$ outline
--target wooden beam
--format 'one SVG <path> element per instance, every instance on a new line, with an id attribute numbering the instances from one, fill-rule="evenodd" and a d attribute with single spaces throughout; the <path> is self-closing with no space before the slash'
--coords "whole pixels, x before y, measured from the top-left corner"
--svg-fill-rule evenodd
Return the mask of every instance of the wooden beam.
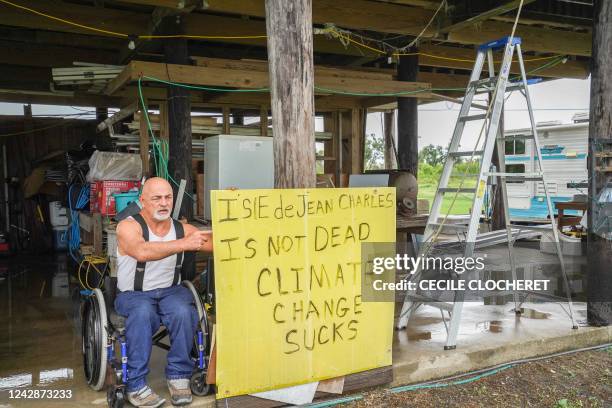
<path id="1" fill-rule="evenodd" d="M 397 144 L 395 141 L 395 110 L 390 110 L 383 113 L 384 122 L 384 135 L 384 157 L 385 169 L 393 169 L 397 168 L 396 152 L 396 148 Z"/>
<path id="2" fill-rule="evenodd" d="M 397 123 L 398 131 L 397 135 L 398 169 L 407 170 L 411 172 L 416 177 L 418 173 L 418 104 L 416 100 L 410 100 L 402 98 L 398 100 L 398 114 Z M 397 67 L 399 80 L 411 81 L 417 78 L 418 73 L 418 56 L 415 55 L 411 56 L 402 56 Z"/>
<path id="3" fill-rule="evenodd" d="M 49 91 L 34 91 L 26 89 L 0 89 L 0 102 L 22 103 L 69 106 L 82 106 L 105 107 L 120 107 L 122 103 L 121 98 L 95 95 L 77 94 L 73 96 L 59 95 Z"/>
<path id="4" fill-rule="evenodd" d="M 443 67 L 453 69 L 472 70 L 476 51 L 468 48 L 424 44 L 420 49 L 419 66 Z M 335 67 L 315 66 L 315 75 L 325 75 L 341 77 L 348 77 L 370 79 L 392 79 L 396 76 L 394 71 L 390 69 L 366 69 Z M 566 60 L 568 61 L 547 68 L 538 70 L 536 75 L 544 77 L 586 79 L 589 74 L 589 61 Z M 236 60 L 191 56 L 197 66 L 203 66 L 219 68 L 253 70 L 261 72 L 267 71 L 266 62 L 259 60 Z M 536 59 L 531 62 L 531 58 L 542 58 L 538 57 L 525 56 L 525 67 L 527 72 L 540 67 L 551 60 Z M 520 74 L 518 64 L 511 65 L 511 73 Z M 432 82 L 424 79 L 418 80 L 422 82 Z M 486 67 L 482 68 L 486 71 Z"/>
<path id="5" fill-rule="evenodd" d="M 312 188 L 316 186 L 314 123 L 314 91 L 315 81 L 313 57 L 312 0 L 266 0 L 265 4 L 266 30 L 268 38 L 268 55 L 270 78 L 271 109 L 273 118 L 274 176 L 274 188 Z"/>
<path id="6" fill-rule="evenodd" d="M 498 16 L 518 8 L 521 3 L 525 6 L 536 1 L 534 0 L 513 0 L 482 13 L 462 21 L 451 24 L 440 28 L 438 32 L 442 34 L 468 27 L 473 26 L 492 17 Z"/>
<path id="7" fill-rule="evenodd" d="M 142 164 L 143 175 L 148 177 L 150 172 L 149 161 L 149 134 L 147 122 L 146 120 L 141 120 L 139 130 L 139 143 L 140 153 Z M 141 107 L 142 116 L 144 117 L 144 111 Z"/>
<path id="8" fill-rule="evenodd" d="M 185 191 L 189 194 L 193 193 L 192 150 L 191 102 L 189 90 L 181 87 L 167 86 L 168 98 L 168 128 L 170 133 L 168 155 L 168 173 L 178 182 L 185 180 Z M 166 66 L 182 66 L 189 63 L 188 40 L 181 38 L 174 38 L 164 41 L 164 50 Z M 170 35 L 178 35 L 185 34 L 184 20 L 168 16 L 161 24 L 162 29 L 161 34 Z M 182 199 L 181 206 L 178 210 L 179 218 L 184 217 L 192 221 L 194 213 L 192 200 Z M 195 254 L 191 253 L 190 258 L 194 262 L 187 262 L 187 266 L 183 268 L 186 274 L 195 273 Z M 180 191 L 176 185 L 172 187 L 176 198 Z"/>
<path id="9" fill-rule="evenodd" d="M 34 4 L 21 0 L 14 0 L 15 3 L 31 7 L 40 12 L 58 17 L 101 29 L 128 34 L 140 34 L 143 27 L 147 26 L 149 16 L 145 14 L 116 9 L 85 6 L 72 3 L 68 4 L 60 1 L 38 0 Z M 0 2 L 0 25 L 82 34 L 110 37 L 116 37 L 115 35 L 86 29 L 34 14 Z M 127 46 L 127 37 L 125 41 Z"/>
<path id="10" fill-rule="evenodd" d="M 523 51 L 532 51 L 570 55 L 590 56 L 591 52 L 591 34 L 568 31 L 519 25 L 516 31 L 516 36 L 521 37 L 522 41 L 521 47 Z M 473 44 L 478 45 L 490 41 L 498 39 L 501 33 L 510 33 L 512 29 L 512 24 L 495 21 L 484 21 L 476 27 L 468 27 L 453 31 L 448 34 L 448 41 L 463 44 Z"/>
<path id="11" fill-rule="evenodd" d="M 190 0 L 120 0 L 121 2 L 126 3 L 145 5 L 156 7 L 162 7 L 179 10 L 183 10 L 190 7 L 194 7 L 198 3 L 202 4 L 202 1 Z"/>
<path id="12" fill-rule="evenodd" d="M 420 7 L 431 10 L 436 10 L 440 4 L 440 0 L 375 0 L 384 3 L 390 3 L 411 6 Z"/>
<path id="13" fill-rule="evenodd" d="M 138 109 L 139 104 L 138 101 L 134 101 L 134 102 L 115 113 L 101 122 L 97 126 L 97 131 L 100 132 L 112 126 L 116 123 L 134 114 Z"/>
<path id="14" fill-rule="evenodd" d="M 423 44 L 419 49 L 420 53 L 419 58 L 419 65 L 423 66 L 440 67 L 455 69 L 471 70 L 473 68 L 476 51 L 468 48 L 455 47 L 427 44 Z M 568 61 L 537 71 L 537 76 L 553 78 L 565 78 L 586 79 L 589 74 L 589 61 L 566 60 Z M 525 68 L 527 72 L 540 67 L 551 60 L 529 60 L 539 57 L 524 56 L 525 64 Z M 511 65 L 511 73 L 516 74 L 520 73 L 517 63 Z M 482 67 L 485 72 L 487 67 Z"/>
<path id="15" fill-rule="evenodd" d="M 333 23 L 342 27 L 392 33 L 416 35 L 421 32 L 426 23 L 433 15 L 432 11 L 414 7 L 409 7 L 400 5 L 379 3 L 366 0 L 317 0 L 313 2 L 312 21 L 318 24 Z M 264 0 L 245 1 L 241 0 L 207 0 L 209 11 L 260 17 L 265 17 Z M 433 35 L 435 29 L 431 28 L 425 31 L 426 36 Z"/>
<path id="16" fill-rule="evenodd" d="M 230 120 L 230 110 L 228 106 L 224 106 L 222 109 L 222 116 L 223 134 L 230 134 L 230 125 L 231 127 Z"/>
<path id="17" fill-rule="evenodd" d="M 110 51 L 116 51 L 128 46 L 124 39 L 120 39 L 108 37 L 97 37 L 104 40 L 96 41 L 92 39 L 92 35 L 87 35 L 71 33 L 50 31 L 22 28 L 16 31 L 14 27 L 2 26 L 0 29 L 0 39 L 7 41 L 11 41 L 33 45 L 57 46 Z"/>
<path id="18" fill-rule="evenodd" d="M 431 10 L 363 0 L 325 0 L 316 2 L 315 9 L 320 10 L 318 17 L 322 23 L 333 22 L 339 26 L 414 35 L 420 31 L 432 14 Z M 150 20 L 150 14 L 72 4 L 61 7 L 63 3 L 41 0 L 36 2 L 36 9 L 92 26 L 128 34 L 143 34 Z M 517 33 L 523 38 L 523 50 L 529 50 L 574 55 L 590 55 L 590 34 L 519 25 Z M 184 14 L 186 32 L 192 35 L 225 36 L 230 32 L 235 36 L 264 35 L 266 30 L 263 22 L 199 13 Z M 109 37 L 105 34 L 76 27 L 25 12 L 5 4 L 0 4 L 0 25 Z M 497 38 L 504 32 L 510 32 L 511 24 L 494 21 L 484 21 L 477 28 L 469 27 L 450 33 L 447 41 L 466 44 L 479 44 Z M 233 0 L 213 0 L 209 10 L 224 10 L 229 13 L 262 16 L 263 0 L 248 2 Z M 350 55 L 377 55 L 379 54 L 352 45 L 346 48 L 337 40 L 318 35 L 314 39 L 314 51 Z M 265 39 L 236 39 L 218 39 L 214 41 L 250 45 L 265 46 Z M 127 47 L 127 39 L 108 39 L 109 44 Z M 56 36 L 61 33 L 46 32 L 46 36 Z M 105 42 L 95 46 L 102 49 L 107 46 Z M 24 0 L 15 0 L 24 4 Z M 368 7 L 357 10 L 361 6 Z"/>
<path id="19" fill-rule="evenodd" d="M 417 35 L 433 15 L 433 11 L 417 7 L 360 0 L 317 0 L 313 6 L 313 22 L 323 24 L 331 22 L 341 27 L 399 34 Z M 564 30 L 557 30 L 535 27 L 525 27 L 518 25 L 517 34 L 523 38 L 522 49 L 527 50 L 574 55 L 590 55 L 590 35 Z M 448 40 L 453 42 L 476 45 L 499 38 L 504 33 L 510 33 L 512 24 L 499 22 L 485 21 L 477 27 L 469 27 L 458 30 L 450 34 Z M 263 17 L 263 0 L 256 0 L 247 2 L 239 0 L 208 0 L 209 10 L 223 13 Z M 423 34 L 425 38 L 432 37 L 436 31 L 434 25 Z"/>
<path id="20" fill-rule="evenodd" d="M 267 106 L 261 106 L 260 111 L 260 132 L 261 136 L 268 136 L 268 125 L 269 127 L 268 118 L 268 110 Z"/>
<path id="21" fill-rule="evenodd" d="M 0 64 L 4 64 L 45 67 L 67 67 L 72 66 L 74 61 L 104 64 L 114 64 L 117 62 L 116 57 L 116 53 L 110 51 L 90 48 L 91 49 L 48 45 L 41 45 L 23 42 L 0 40 L 0 48 L 2 51 L 0 54 Z"/>
<path id="22" fill-rule="evenodd" d="M 360 108 L 351 109 L 351 134 L 349 144 L 351 162 L 351 174 L 361 174 L 364 170 L 364 144 L 365 132 L 364 121 L 366 113 L 366 109 Z"/>
<path id="23" fill-rule="evenodd" d="M 221 68 L 158 63 L 138 61 L 131 61 L 117 77 L 108 84 L 105 93 L 111 95 L 129 82 L 137 80 L 140 75 L 148 76 L 168 81 L 196 85 L 215 86 L 252 89 L 269 87 L 268 73 L 255 71 L 226 69 Z M 430 88 L 430 84 L 415 82 L 401 82 L 390 80 L 380 80 L 322 75 L 316 75 L 315 84 L 319 93 L 330 93 L 329 90 L 352 93 L 368 93 L 372 92 L 387 93 L 410 92 L 423 90 L 426 92 L 402 95 L 408 97 L 419 97 L 428 95 L 426 90 Z"/>

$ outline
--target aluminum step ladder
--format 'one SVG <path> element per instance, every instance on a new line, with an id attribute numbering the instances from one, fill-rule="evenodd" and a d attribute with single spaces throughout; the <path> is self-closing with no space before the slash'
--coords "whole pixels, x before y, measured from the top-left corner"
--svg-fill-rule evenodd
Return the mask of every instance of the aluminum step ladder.
<path id="1" fill-rule="evenodd" d="M 569 285 L 567 277 L 552 205 L 543 170 L 541 153 L 531 101 L 529 95 L 528 85 L 539 80 L 527 80 L 520 45 L 522 40 L 518 37 L 506 37 L 479 46 L 475 62 L 454 130 L 425 231 L 423 242 L 419 251 L 419 256 L 426 256 L 434 249 L 438 236 L 445 226 L 446 216 L 440 223 L 440 217 L 442 202 L 445 196 L 452 196 L 454 201 L 458 194 L 467 193 L 473 196 L 471 210 L 467 223 L 457 225 L 451 224 L 451 229 L 463 229 L 465 241 L 464 257 L 473 257 L 479 226 L 488 177 L 496 177 L 500 182 L 504 208 L 510 268 L 512 272 L 512 278 L 516 280 L 516 268 L 512 250 L 516 236 L 516 229 L 529 229 L 511 223 L 509 213 L 506 183 L 514 181 L 529 181 L 542 182 L 546 200 L 550 222 L 543 227 L 552 233 L 554 239 L 569 306 L 566 312 L 571 320 L 573 328 L 578 328 L 574 316 Z M 533 139 L 538 171 L 526 173 L 517 173 L 505 172 L 504 154 L 506 138 L 500 134 L 499 125 L 506 93 L 517 89 L 525 97 L 531 125 L 531 134 L 521 135 L 522 139 Z M 443 302 L 431 299 L 429 301 L 419 294 L 406 292 L 397 327 L 399 329 L 405 328 L 413 311 L 423 303 L 440 309 L 444 320 L 444 310 L 450 313 L 450 323 L 447 327 L 447 339 L 444 349 L 455 349 L 463 304 L 464 292 L 456 291 L 453 302 Z M 480 158 L 479 170 L 476 184 L 471 186 L 464 186 L 465 176 L 458 187 L 450 187 L 449 182 L 455 164 L 466 157 L 473 163 L 474 158 Z M 480 148 L 477 140 L 475 150 L 467 152 L 459 150 L 460 144 L 466 124 L 472 121 L 483 121 L 479 141 L 484 132 L 485 137 Z M 489 103 L 485 113 L 470 113 L 474 96 L 481 93 L 489 93 Z M 520 78 L 517 82 L 509 80 L 510 67 L 515 53 L 520 67 Z M 495 75 L 493 51 L 504 49 L 499 75 Z M 498 171 L 492 171 L 491 164 L 495 143 L 497 144 L 501 167 Z M 410 278 L 412 282 L 418 282 L 422 277 L 422 269 L 418 268 Z M 520 307 L 518 293 L 514 291 L 515 312 L 520 313 Z M 489 76 L 483 79 L 480 78 L 486 58 Z"/>

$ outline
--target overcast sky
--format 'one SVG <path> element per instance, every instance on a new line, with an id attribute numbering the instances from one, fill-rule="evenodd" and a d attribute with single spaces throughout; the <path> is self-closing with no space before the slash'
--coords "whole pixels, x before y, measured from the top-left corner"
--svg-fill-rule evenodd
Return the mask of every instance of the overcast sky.
<path id="1" fill-rule="evenodd" d="M 529 87 L 536 122 L 558 120 L 564 123 L 570 123 L 574 114 L 588 112 L 589 106 L 589 94 L 590 80 L 561 79 L 533 85 Z M 449 144 L 459 111 L 461 105 L 449 102 L 440 102 L 420 106 L 418 123 L 419 149 L 429 144 L 440 145 L 445 147 Z M 516 90 L 508 99 L 505 106 L 505 130 L 529 127 L 529 119 L 524 97 Z M 381 134 L 381 114 L 370 114 L 368 117 L 367 134 Z M 465 140 L 473 142 L 477 137 L 482 123 L 477 121 L 466 127 Z M 483 111 L 475 109 L 474 113 Z M 484 99 L 484 94 L 479 97 Z"/>
<path id="2" fill-rule="evenodd" d="M 560 79 L 530 86 L 530 92 L 537 122 L 544 121 L 558 120 L 564 123 L 569 123 L 575 113 L 588 112 L 589 104 L 589 90 L 590 80 Z M 450 140 L 457 117 L 460 105 L 449 102 L 441 102 L 419 106 L 419 148 L 429 144 L 440 145 L 446 147 Z M 506 102 L 505 123 L 505 129 L 514 129 L 528 127 L 529 121 L 523 96 L 515 91 Z M 83 109 L 90 110 L 94 108 L 80 107 L 73 108 L 43 105 L 33 105 L 32 111 L 33 115 L 54 114 L 83 114 Z M 368 115 L 367 134 L 382 135 L 381 114 L 376 113 Z M 23 104 L 0 103 L 0 114 L 9 115 L 23 115 Z M 476 122 L 470 127 L 466 127 L 466 140 L 475 140 L 480 130 L 480 123 Z M 461 143 L 465 147 L 469 147 L 467 143 Z M 317 122 L 317 128 L 323 124 Z"/>

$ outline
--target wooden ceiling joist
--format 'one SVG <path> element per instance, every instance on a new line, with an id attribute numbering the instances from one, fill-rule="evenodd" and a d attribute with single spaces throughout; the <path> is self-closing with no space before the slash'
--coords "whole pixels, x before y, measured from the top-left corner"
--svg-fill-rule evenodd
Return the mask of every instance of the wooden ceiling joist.
<path id="1" fill-rule="evenodd" d="M 535 1 L 536 0 L 513 0 L 507 2 L 492 9 L 462 21 L 445 26 L 438 29 L 438 33 L 444 34 L 464 28 L 470 27 L 481 22 L 491 18 L 508 12 L 518 8 L 521 3 L 524 6 Z"/>
<path id="2" fill-rule="evenodd" d="M 345 28 L 411 35 L 417 35 L 433 15 L 433 11 L 417 7 L 363 0 L 316 0 L 313 5 L 313 21 L 318 24 L 332 23 Z M 36 9 L 83 24 L 125 34 L 143 34 L 149 22 L 150 14 L 113 9 L 108 7 L 102 8 L 72 4 L 58 7 L 58 3 L 46 0 L 36 1 Z M 590 56 L 591 35 L 587 33 L 579 33 L 570 31 L 519 25 L 516 33 L 523 38 L 523 50 L 585 56 Z M 265 35 L 265 24 L 261 21 L 246 21 L 242 19 L 233 19 L 236 23 L 228 27 L 228 20 L 223 21 L 223 17 L 200 13 L 192 13 L 184 16 L 186 32 L 192 35 L 214 35 L 241 36 L 249 29 L 251 35 Z M 0 4 L 0 25 L 40 29 L 94 35 L 112 35 L 69 25 L 26 12 L 4 4 Z M 448 35 L 448 41 L 457 43 L 477 45 L 510 34 L 512 24 L 495 21 L 483 21 L 475 26 L 471 26 L 452 31 Z M 243 1 L 239 0 L 208 0 L 208 11 L 239 15 L 264 17 L 264 0 Z M 433 28 L 425 32 L 424 37 L 430 37 L 435 34 Z M 257 39 L 252 39 L 250 43 L 261 44 Z M 215 29 L 213 20 L 217 20 L 217 31 Z M 23 4 L 24 0 L 14 0 Z"/>
<path id="3" fill-rule="evenodd" d="M 163 80 L 185 84 L 235 88 L 255 89 L 268 87 L 268 72 L 237 69 L 229 69 L 213 67 L 169 64 L 135 61 L 131 61 L 115 79 L 108 84 L 106 92 L 109 96 L 127 84 L 138 79 L 141 75 L 148 76 Z M 325 75 L 315 75 L 315 85 L 317 93 L 334 93 L 328 90 L 350 93 L 396 93 L 420 91 L 425 92 L 402 95 L 408 97 L 415 97 L 426 96 L 427 90 L 431 88 L 430 84 L 418 82 L 408 82 L 378 79 L 367 79 L 351 77 L 348 70 L 344 77 Z"/>
<path id="4" fill-rule="evenodd" d="M 27 66 L 50 67 L 67 67 L 72 66 L 75 61 L 91 63 L 108 64 L 116 64 L 116 53 L 110 51 L 50 45 L 43 45 L 20 42 L 0 40 L 0 64 L 10 64 Z"/>
<path id="5" fill-rule="evenodd" d="M 402 5 L 361 0 L 314 0 L 313 5 L 313 22 L 319 24 L 332 23 L 345 28 L 411 35 L 417 35 L 433 15 L 433 11 L 415 7 L 408 7 Z M 579 34 L 571 31 L 551 30 L 546 28 L 518 26 L 517 35 L 523 36 L 524 50 L 575 55 L 590 55 L 591 37 L 587 34 Z M 512 24 L 499 22 L 483 21 L 476 26 L 472 25 L 458 30 L 456 35 L 449 35 L 449 42 L 455 42 L 476 45 L 511 34 Z M 265 16 L 263 0 L 257 0 L 246 2 L 239 0 L 208 0 L 208 10 L 218 12 L 261 17 Z M 433 27 L 424 32 L 424 38 L 432 37 L 436 32 Z M 467 35 L 473 32 L 480 33 L 481 36 Z M 486 27 L 481 30 L 477 29 L 481 25 Z M 551 31 L 554 35 L 545 35 Z"/>

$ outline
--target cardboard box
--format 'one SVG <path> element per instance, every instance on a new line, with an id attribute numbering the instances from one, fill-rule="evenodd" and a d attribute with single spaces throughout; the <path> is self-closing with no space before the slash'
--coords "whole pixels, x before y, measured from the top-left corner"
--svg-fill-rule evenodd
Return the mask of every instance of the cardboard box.
<path id="1" fill-rule="evenodd" d="M 140 181 L 128 181 L 106 180 L 91 183 L 90 190 L 90 212 L 111 216 L 116 214 L 115 203 L 115 199 L 112 194 L 120 192 L 126 192 L 140 187 Z"/>

